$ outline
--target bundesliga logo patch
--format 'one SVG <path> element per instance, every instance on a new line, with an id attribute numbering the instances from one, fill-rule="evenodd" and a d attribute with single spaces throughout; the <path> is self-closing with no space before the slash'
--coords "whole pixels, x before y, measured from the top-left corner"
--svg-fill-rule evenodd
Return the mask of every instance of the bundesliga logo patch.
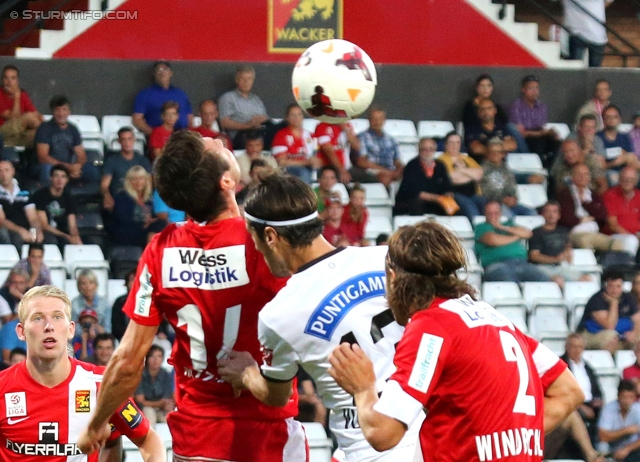
<path id="1" fill-rule="evenodd" d="M 16 417 L 27 416 L 26 399 L 25 392 L 14 392 L 10 393 L 6 393 L 5 395 L 6 417 Z"/>
<path id="2" fill-rule="evenodd" d="M 90 390 L 76 390 L 75 395 L 75 412 L 81 413 L 90 412 Z"/>

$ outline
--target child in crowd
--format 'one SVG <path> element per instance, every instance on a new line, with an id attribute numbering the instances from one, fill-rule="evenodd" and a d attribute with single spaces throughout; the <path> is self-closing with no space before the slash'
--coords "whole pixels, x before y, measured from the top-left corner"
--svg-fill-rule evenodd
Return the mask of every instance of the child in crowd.
<path id="1" fill-rule="evenodd" d="M 173 101 L 167 101 L 162 106 L 161 119 L 162 117 L 163 124 L 154 128 L 149 138 L 149 157 L 152 162 L 162 154 L 166 143 L 171 135 L 178 120 L 179 114 L 179 104 Z"/>

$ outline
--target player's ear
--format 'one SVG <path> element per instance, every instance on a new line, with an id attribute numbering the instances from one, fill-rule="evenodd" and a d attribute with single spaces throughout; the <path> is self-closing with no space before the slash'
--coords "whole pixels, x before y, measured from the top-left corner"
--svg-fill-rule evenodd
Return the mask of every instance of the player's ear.
<path id="1" fill-rule="evenodd" d="M 20 322 L 16 325 L 15 330 L 18 337 L 21 341 L 26 341 L 26 339 L 24 325 Z"/>
<path id="2" fill-rule="evenodd" d="M 76 324 L 74 321 L 70 321 L 69 326 L 69 330 L 68 339 L 70 340 L 74 338 L 75 336 L 75 332 Z"/>
<path id="3" fill-rule="evenodd" d="M 269 247 L 273 247 L 278 241 L 279 237 L 277 233 L 274 228 L 267 226 L 264 231 L 264 240 Z"/>

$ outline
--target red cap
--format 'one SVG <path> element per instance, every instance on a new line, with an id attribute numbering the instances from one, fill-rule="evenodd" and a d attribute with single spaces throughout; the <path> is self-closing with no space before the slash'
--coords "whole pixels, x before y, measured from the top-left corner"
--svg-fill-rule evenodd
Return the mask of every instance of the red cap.
<path id="1" fill-rule="evenodd" d="M 98 315 L 96 311 L 91 309 L 84 309 L 80 314 L 78 319 L 81 320 L 83 317 L 90 316 L 97 320 L 98 320 Z"/>

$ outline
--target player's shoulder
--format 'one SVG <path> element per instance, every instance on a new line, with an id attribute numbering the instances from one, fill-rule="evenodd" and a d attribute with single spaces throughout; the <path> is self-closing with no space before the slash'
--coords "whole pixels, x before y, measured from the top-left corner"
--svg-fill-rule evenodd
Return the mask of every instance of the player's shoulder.
<path id="1" fill-rule="evenodd" d="M 72 363 L 72 365 L 75 369 L 75 378 L 82 379 L 87 379 L 91 381 L 101 382 L 104 372 L 106 368 L 104 366 L 100 366 L 90 363 L 78 360 L 74 358 L 70 358 Z"/>
<path id="2" fill-rule="evenodd" d="M 26 369 L 24 361 L 1 371 L 0 372 L 0 393 L 7 391 L 10 389 L 15 389 L 16 385 L 23 383 L 26 376 Z"/>

